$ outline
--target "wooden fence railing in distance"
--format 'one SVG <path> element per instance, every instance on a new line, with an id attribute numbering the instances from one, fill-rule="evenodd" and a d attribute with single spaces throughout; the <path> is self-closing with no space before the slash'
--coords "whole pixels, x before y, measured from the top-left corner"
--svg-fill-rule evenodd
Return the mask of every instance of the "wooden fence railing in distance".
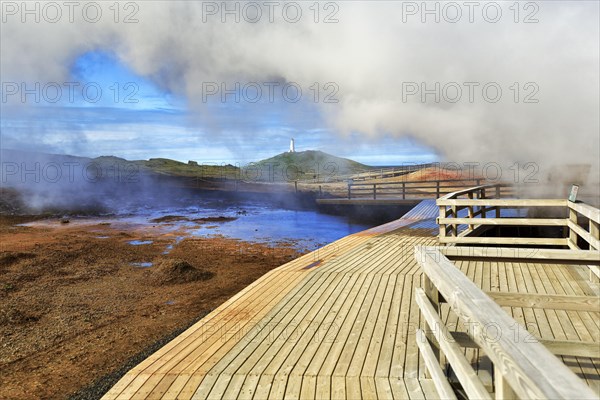
<path id="1" fill-rule="evenodd" d="M 400 176 L 416 172 L 423 169 L 432 168 L 445 169 L 438 163 L 428 163 L 426 164 L 419 164 L 390 167 L 374 168 L 370 170 L 348 176 L 347 178 L 356 181 L 360 181 L 376 179 L 381 179 Z"/>
<path id="2" fill-rule="evenodd" d="M 434 196 L 438 198 L 443 195 L 455 192 L 457 189 L 470 188 L 475 185 L 479 186 L 483 180 L 481 179 L 462 179 L 458 180 L 440 180 L 418 181 L 381 182 L 375 183 L 356 183 L 351 180 L 348 183 L 347 195 L 348 199 L 357 198 L 369 198 L 376 199 L 379 197 L 392 197 L 405 199 L 410 198 L 430 198 Z"/>

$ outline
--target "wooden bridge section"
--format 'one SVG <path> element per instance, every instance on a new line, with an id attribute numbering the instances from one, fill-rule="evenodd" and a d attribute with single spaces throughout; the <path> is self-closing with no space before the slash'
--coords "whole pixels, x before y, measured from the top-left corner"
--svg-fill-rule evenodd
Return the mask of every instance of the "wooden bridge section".
<path id="1" fill-rule="evenodd" d="M 397 221 L 346 237 L 273 270 L 236 295 L 126 374 L 103 398 L 110 399 L 240 398 L 249 399 L 383 399 L 436 398 L 464 393 L 471 397 L 491 397 L 506 394 L 515 381 L 529 382 L 533 360 L 518 358 L 512 348 L 516 344 L 502 342 L 497 346 L 490 346 L 468 329 L 474 317 L 465 310 L 464 297 L 454 295 L 456 287 L 446 285 L 438 276 L 435 264 L 450 256 L 454 262 L 442 263 L 460 285 L 469 282 L 468 295 L 482 296 L 503 311 L 502 316 L 516 323 L 502 332 L 504 340 L 512 335 L 537 342 L 537 352 L 561 367 L 559 383 L 567 382 L 568 391 L 587 397 L 600 393 L 600 360 L 593 350 L 600 341 L 600 321 L 597 283 L 589 278 L 589 264 L 598 264 L 599 257 L 592 252 L 573 249 L 556 256 L 549 250 L 532 258 L 511 256 L 509 248 L 492 253 L 486 248 L 437 247 L 439 207 L 434 200 L 425 200 Z M 435 336 L 435 324 L 451 332 L 453 340 L 447 341 Z M 494 351 L 508 355 L 503 365 Z M 432 251 L 443 256 L 431 258 Z M 524 363 L 531 367 L 523 370 L 520 365 Z M 415 258 L 414 247 L 420 249 Z"/>
<path id="2" fill-rule="evenodd" d="M 442 195 L 453 193 L 458 189 L 463 189 L 470 188 L 474 186 L 480 186 L 484 179 L 455 179 L 437 180 L 419 181 L 371 182 L 360 182 L 348 181 L 347 199 L 354 199 L 369 198 L 374 200 L 395 198 L 404 200 L 408 199 L 423 198 L 438 198 Z"/>

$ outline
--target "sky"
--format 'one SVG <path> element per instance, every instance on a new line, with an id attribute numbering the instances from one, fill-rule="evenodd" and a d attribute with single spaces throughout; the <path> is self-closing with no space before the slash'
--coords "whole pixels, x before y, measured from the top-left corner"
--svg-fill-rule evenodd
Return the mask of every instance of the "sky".
<path id="1" fill-rule="evenodd" d="M 261 2 L 163 1 L 75 2 L 72 10 L 59 2 L 2 2 L 1 47 L 1 147 L 90 156 L 113 155 L 131 159 L 164 157 L 185 161 L 246 163 L 286 151 L 293 136 L 298 150 L 316 149 L 375 165 L 441 161 L 499 163 L 504 168 L 532 163 L 544 167 L 574 163 L 589 164 L 597 172 L 600 156 L 600 14 L 598 1 L 463 2 L 359 1 L 308 2 L 276 1 L 272 9 Z"/>
<path id="2" fill-rule="evenodd" d="M 184 96 L 173 94 L 134 72 L 108 51 L 90 51 L 78 56 L 69 67 L 68 85 L 58 81 L 60 89 L 53 82 L 19 87 L 18 93 L 6 97 L 17 96 L 25 100 L 26 104 L 4 104 L 8 117 L 1 120 L 2 148 L 27 150 L 92 157 L 112 155 L 128 159 L 168 158 L 186 162 L 243 164 L 264 159 L 288 150 L 290 139 L 294 137 L 297 151 L 317 149 L 371 165 L 389 165 L 433 162 L 438 158 L 434 150 L 409 137 L 395 138 L 389 135 L 357 144 L 357 134 L 341 137 L 327 127 L 316 108 L 309 101 L 292 103 L 291 92 L 289 100 L 273 95 L 272 103 L 268 97 L 268 86 L 260 85 L 265 97 L 253 102 L 258 93 L 257 86 L 239 87 L 238 96 L 229 94 L 223 99 L 219 93 L 207 95 L 206 118 L 194 116 Z M 39 132 L 38 140 L 31 144 L 31 132 Z M 218 125 L 218 135 L 211 132 Z M 235 90 L 235 83 L 229 87 Z"/>

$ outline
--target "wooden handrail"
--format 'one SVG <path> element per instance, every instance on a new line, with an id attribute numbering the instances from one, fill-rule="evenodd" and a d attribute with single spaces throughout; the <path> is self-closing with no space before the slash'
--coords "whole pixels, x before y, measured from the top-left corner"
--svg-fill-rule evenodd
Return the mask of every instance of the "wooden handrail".
<path id="1" fill-rule="evenodd" d="M 514 330 L 515 321 L 469 279 L 447 258 L 435 247 L 416 246 L 415 256 L 431 286 L 435 288 L 468 328 L 468 335 L 486 354 L 494 364 L 501 390 L 508 388 L 521 398 L 574 399 L 597 399 L 597 395 L 566 366 L 539 342 L 530 343 L 529 334 L 525 328 Z M 486 336 L 486 331 L 491 325 L 501 333 L 491 340 Z M 507 381 L 510 387 L 501 384 L 503 380 Z M 472 384 L 467 376 L 467 381 L 460 384 Z"/>
<path id="2" fill-rule="evenodd" d="M 567 204 L 569 208 L 575 211 L 593 221 L 597 224 L 600 224 L 600 210 L 587 204 L 583 203 L 576 203 L 568 201 Z"/>
<path id="3" fill-rule="evenodd" d="M 577 263 L 581 265 L 594 264 L 600 265 L 600 252 L 596 251 L 582 250 L 556 249 L 526 248 L 512 247 L 513 248 L 501 247 L 478 247 L 454 246 L 452 247 L 442 247 L 438 249 L 443 255 L 451 259 L 472 259 L 493 258 L 499 260 L 519 260 L 523 262 L 541 261 L 545 263 L 555 263 L 568 264 Z"/>
<path id="4" fill-rule="evenodd" d="M 438 182 L 442 183 L 453 182 L 471 182 L 480 181 L 483 179 L 468 178 L 470 179 L 460 179 L 438 180 L 434 180 L 412 181 L 386 182 L 379 182 L 375 184 L 380 185 L 395 185 L 410 184 L 414 184 L 429 183 L 429 184 Z M 351 183 L 352 186 L 369 186 L 374 183 Z M 464 184 L 460 185 L 456 185 L 456 187 L 462 186 L 466 186 L 468 184 Z M 452 188 L 452 185 L 448 186 Z M 435 186 L 432 187 L 435 188 Z"/>
<path id="5" fill-rule="evenodd" d="M 519 218 L 442 218 L 438 218 L 437 222 L 440 224 L 472 224 L 474 223 L 478 225 L 507 225 L 505 226 L 514 225 L 545 226 L 568 226 L 568 220 L 564 219 L 553 219 Z"/>
<path id="6" fill-rule="evenodd" d="M 580 248 L 579 238 L 586 242 L 591 250 L 600 250 L 600 210 L 586 204 L 570 202 L 566 199 L 513 199 L 497 198 L 502 194 L 501 189 L 506 184 L 496 184 L 492 185 L 482 185 L 454 192 L 441 197 L 436 202 L 440 210 L 438 221 L 440 228 L 439 240 L 443 244 L 507 244 L 522 245 L 563 246 L 576 250 Z M 551 226 L 564 227 L 567 231 L 567 238 L 528 238 L 516 237 L 506 238 L 484 237 L 477 238 L 472 235 L 490 226 Z M 569 212 L 568 218 L 500 218 L 501 208 L 517 209 L 530 207 L 545 207 L 562 208 Z M 495 189 L 495 198 L 485 198 L 486 190 Z M 585 223 L 585 218 L 589 220 L 587 229 L 579 224 L 578 215 L 586 217 L 580 221 Z M 468 216 L 459 216 L 458 211 L 468 209 Z M 495 211 L 495 218 L 487 218 L 489 211 Z M 466 230 L 459 231 L 460 226 L 466 226 Z"/>
<path id="7" fill-rule="evenodd" d="M 445 196 L 440 198 L 440 200 L 443 199 L 454 199 L 458 197 L 459 196 L 489 188 L 504 187 L 509 187 L 512 185 L 506 184 L 487 184 L 485 185 L 481 185 L 473 187 L 463 190 L 450 193 Z"/>
<path id="8" fill-rule="evenodd" d="M 494 207 L 506 207 L 517 208 L 521 207 L 525 208 L 530 207 L 565 207 L 567 204 L 567 200 L 557 199 L 449 199 L 441 198 L 437 200 L 437 206 L 480 206 L 482 205 Z"/>
<path id="9" fill-rule="evenodd" d="M 455 179 L 419 181 L 379 182 L 368 182 L 356 183 L 350 180 L 347 185 L 348 198 L 350 199 L 359 195 L 370 195 L 376 200 L 378 194 L 383 195 L 398 195 L 405 199 L 407 195 L 423 195 L 428 194 L 427 191 L 435 191 L 436 199 L 451 190 L 458 188 L 467 188 L 472 187 L 473 182 L 478 184 L 483 180 L 478 178 L 470 178 L 468 179 Z"/>

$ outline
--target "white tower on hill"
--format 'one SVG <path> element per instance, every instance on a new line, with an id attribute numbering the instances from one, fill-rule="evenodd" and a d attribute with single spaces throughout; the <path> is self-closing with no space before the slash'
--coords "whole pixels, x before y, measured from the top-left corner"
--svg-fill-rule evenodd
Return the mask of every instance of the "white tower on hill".
<path id="1" fill-rule="evenodd" d="M 295 148 L 294 139 L 292 138 L 290 142 L 290 147 L 289 152 L 291 153 L 295 153 Z"/>

